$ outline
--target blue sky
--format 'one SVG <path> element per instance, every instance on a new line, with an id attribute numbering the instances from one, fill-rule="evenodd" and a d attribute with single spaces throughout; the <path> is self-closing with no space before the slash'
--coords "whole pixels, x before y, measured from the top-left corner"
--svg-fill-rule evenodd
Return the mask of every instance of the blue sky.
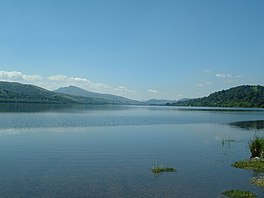
<path id="1" fill-rule="evenodd" d="M 264 85 L 264 0 L 258 0 L 134 0 L 25 0 L 0 0 L 0 80 L 13 81 L 38 85 L 52 90 L 62 86 L 75 85 L 91 91 L 116 94 L 135 99 L 143 100 L 153 98 L 177 99 L 185 97 L 201 97 L 216 91 L 244 84 L 257 84 Z"/>

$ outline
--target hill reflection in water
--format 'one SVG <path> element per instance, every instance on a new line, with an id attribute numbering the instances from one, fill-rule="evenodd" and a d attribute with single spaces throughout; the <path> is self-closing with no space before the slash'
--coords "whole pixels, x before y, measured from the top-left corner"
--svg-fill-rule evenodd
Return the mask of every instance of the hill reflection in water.
<path id="1" fill-rule="evenodd" d="M 254 121 L 250 121 L 234 122 L 229 124 L 232 126 L 238 127 L 240 128 L 250 130 L 254 129 L 261 130 L 259 129 L 264 129 L 264 120 L 256 120 Z"/>

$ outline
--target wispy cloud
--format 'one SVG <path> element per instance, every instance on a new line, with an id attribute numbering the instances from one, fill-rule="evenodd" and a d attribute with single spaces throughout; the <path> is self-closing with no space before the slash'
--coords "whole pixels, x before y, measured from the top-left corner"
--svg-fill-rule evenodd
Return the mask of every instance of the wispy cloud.
<path id="1" fill-rule="evenodd" d="M 216 78 L 223 79 L 225 83 L 232 83 L 237 82 L 239 78 L 243 78 L 242 77 L 241 75 L 235 75 L 223 73 L 217 73 L 216 76 Z"/>
<path id="2" fill-rule="evenodd" d="M 12 81 L 39 81 L 43 79 L 41 76 L 37 75 L 26 75 L 21 72 L 15 71 L 0 71 L 0 80 L 9 81 L 7 80 Z"/>
<path id="3" fill-rule="evenodd" d="M 210 83 L 212 82 L 204 81 L 203 82 L 197 83 L 196 86 L 199 87 L 204 87 L 212 84 Z"/>
<path id="4" fill-rule="evenodd" d="M 114 89 L 114 91 L 121 92 L 135 93 L 137 91 L 129 89 L 125 86 L 118 86 L 118 87 Z"/>
<path id="5" fill-rule="evenodd" d="M 160 91 L 153 89 L 149 89 L 148 92 L 151 93 L 158 93 Z"/>
<path id="6" fill-rule="evenodd" d="M 112 86 L 102 83 L 96 83 L 89 80 L 85 78 L 75 77 L 67 77 L 69 76 L 59 74 L 59 75 L 48 76 L 50 77 L 46 78 L 50 81 L 52 81 L 58 83 L 63 85 L 61 86 L 65 86 L 72 85 L 79 86 L 83 88 L 90 89 L 110 89 L 111 87 Z"/>
<path id="7" fill-rule="evenodd" d="M 216 77 L 219 78 L 233 78 L 233 75 L 229 74 L 221 73 L 216 74 Z"/>
<path id="8" fill-rule="evenodd" d="M 55 81 L 63 81 L 67 80 L 68 77 L 65 75 L 52 75 L 54 76 L 50 76 L 49 75 L 48 80 Z"/>
<path id="9" fill-rule="evenodd" d="M 204 70 L 205 73 L 209 74 L 213 73 L 209 70 L 208 69 Z"/>

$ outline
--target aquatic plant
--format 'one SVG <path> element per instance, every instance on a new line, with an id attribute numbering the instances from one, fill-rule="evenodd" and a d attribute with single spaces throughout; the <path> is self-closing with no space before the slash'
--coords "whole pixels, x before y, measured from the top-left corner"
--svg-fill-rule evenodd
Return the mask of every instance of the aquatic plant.
<path id="1" fill-rule="evenodd" d="M 177 170 L 175 168 L 167 167 L 163 167 L 161 166 L 157 163 L 156 163 L 151 170 L 152 170 L 153 173 L 157 173 L 168 172 L 174 172 Z"/>
<path id="2" fill-rule="evenodd" d="M 254 135 L 254 137 L 249 143 L 249 149 L 251 153 L 251 155 L 250 159 L 238 161 L 232 164 L 233 167 L 245 169 L 257 171 L 264 171 L 264 138 L 256 135 Z"/>
<path id="3" fill-rule="evenodd" d="M 251 154 L 251 158 L 259 157 L 262 158 L 264 157 L 264 138 L 262 137 L 258 137 L 260 136 L 255 135 L 253 141 L 252 139 L 249 143 L 249 147 Z"/>
<path id="4" fill-rule="evenodd" d="M 264 171 L 264 159 L 258 158 L 252 158 L 254 159 L 246 160 L 237 161 L 231 165 L 234 167 L 237 168 L 252 170 L 257 171 Z"/>
<path id="5" fill-rule="evenodd" d="M 228 191 L 224 191 L 222 194 L 228 197 L 233 198 L 256 198 L 257 196 L 253 193 L 249 191 L 233 190 L 226 190 Z"/>
<path id="6" fill-rule="evenodd" d="M 231 145 L 231 143 L 233 143 L 237 141 L 233 139 L 222 139 L 221 142 L 222 147 L 224 147 L 226 144 L 229 148 Z"/>
<path id="7" fill-rule="evenodd" d="M 167 167 L 163 168 L 164 167 L 158 167 L 156 168 L 152 168 L 152 172 L 156 173 L 169 172 L 175 172 L 176 170 L 177 169 Z"/>

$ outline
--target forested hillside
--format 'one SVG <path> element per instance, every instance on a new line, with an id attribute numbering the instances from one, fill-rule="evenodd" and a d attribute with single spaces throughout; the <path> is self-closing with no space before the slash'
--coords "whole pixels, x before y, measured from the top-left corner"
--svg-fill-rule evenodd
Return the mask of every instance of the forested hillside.
<path id="1" fill-rule="evenodd" d="M 171 103 L 166 105 L 173 106 L 194 106 L 215 107 L 235 107 L 256 108 L 264 108 L 264 87 L 259 85 L 256 86 L 244 85 L 225 90 L 220 91 L 212 94 L 207 97 L 200 98 L 196 99 L 192 99 L 184 101 L 179 101 L 175 103 Z"/>
<path id="2" fill-rule="evenodd" d="M 0 101 L 1 103 L 5 102 L 20 103 L 36 103 L 59 104 L 111 104 L 111 102 L 106 100 L 97 98 L 89 97 L 83 97 L 64 94 L 53 92 L 33 85 L 17 83 L 13 82 L 0 82 Z"/>

